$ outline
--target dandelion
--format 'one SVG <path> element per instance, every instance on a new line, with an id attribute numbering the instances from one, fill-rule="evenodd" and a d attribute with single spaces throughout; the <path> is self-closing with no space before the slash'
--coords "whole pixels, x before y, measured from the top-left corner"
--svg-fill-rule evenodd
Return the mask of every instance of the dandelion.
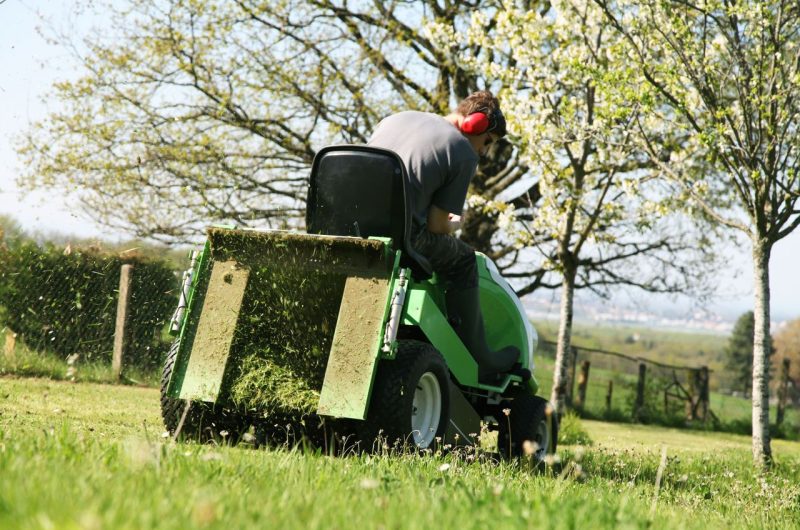
<path id="1" fill-rule="evenodd" d="M 538 451 L 540 447 L 538 443 L 529 440 L 525 440 L 522 447 L 525 455 L 529 457 L 533 455 L 537 451 Z"/>
<path id="2" fill-rule="evenodd" d="M 544 460 L 545 464 L 551 466 L 561 462 L 561 461 L 560 457 L 556 454 L 549 454 L 545 456 L 543 460 Z"/>
<path id="3" fill-rule="evenodd" d="M 373 478 L 365 478 L 360 481 L 359 486 L 360 488 L 368 490 L 372 490 L 378 488 L 381 482 Z"/>
<path id="4" fill-rule="evenodd" d="M 195 503 L 192 509 L 192 515 L 191 513 L 192 520 L 196 526 L 204 527 L 214 523 L 218 517 L 218 509 L 216 503 L 208 498 Z"/>
<path id="5" fill-rule="evenodd" d="M 438 468 L 439 471 L 441 472 L 445 472 L 449 470 L 451 466 L 449 463 L 442 463 Z"/>

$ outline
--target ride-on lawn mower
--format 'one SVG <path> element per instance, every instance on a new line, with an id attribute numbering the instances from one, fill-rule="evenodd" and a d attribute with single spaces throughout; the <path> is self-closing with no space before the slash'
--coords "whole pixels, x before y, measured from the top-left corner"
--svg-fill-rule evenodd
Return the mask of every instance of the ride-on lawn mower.
<path id="1" fill-rule="evenodd" d="M 203 250 L 194 252 L 171 328 L 177 336 L 164 365 L 161 393 L 162 416 L 169 432 L 202 441 L 223 435 L 234 441 L 250 426 L 268 438 L 293 429 L 312 441 L 348 440 L 369 451 L 377 439 L 415 448 L 475 444 L 483 426 L 498 430 L 498 451 L 511 457 L 530 453 L 538 461 L 555 450 L 558 421 L 548 402 L 537 394 L 537 382 L 532 376 L 537 337 L 518 298 L 490 259 L 477 252 L 481 305 L 489 347 L 516 346 L 521 353 L 516 368 L 489 381 L 479 378 L 479 367 L 448 320 L 443 291 L 427 260 L 409 244 L 412 212 L 403 162 L 392 151 L 361 146 L 331 146 L 320 151 L 313 164 L 305 214 L 308 233 L 211 228 Z"/>

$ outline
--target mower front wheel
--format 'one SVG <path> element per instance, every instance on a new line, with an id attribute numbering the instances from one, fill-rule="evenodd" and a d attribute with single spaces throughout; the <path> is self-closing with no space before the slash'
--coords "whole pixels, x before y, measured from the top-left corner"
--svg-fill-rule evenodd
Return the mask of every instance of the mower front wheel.
<path id="1" fill-rule="evenodd" d="M 443 437 L 449 422 L 450 405 L 449 394 L 449 371 L 440 353 L 430 343 L 408 340 L 399 342 L 396 359 L 380 361 L 374 385 L 367 419 L 362 425 L 360 440 L 374 450 L 376 441 L 385 441 L 391 446 L 399 442 L 402 447 L 410 446 L 420 449 L 432 447 L 437 438 Z"/>
<path id="2" fill-rule="evenodd" d="M 499 426 L 498 441 L 499 452 L 506 457 L 516 458 L 525 457 L 531 458 L 534 463 L 538 464 L 544 461 L 547 455 L 554 454 L 556 450 L 558 431 L 558 421 L 556 413 L 550 403 L 540 396 L 526 395 L 520 395 L 513 399 L 508 407 L 504 408 L 498 419 Z"/>

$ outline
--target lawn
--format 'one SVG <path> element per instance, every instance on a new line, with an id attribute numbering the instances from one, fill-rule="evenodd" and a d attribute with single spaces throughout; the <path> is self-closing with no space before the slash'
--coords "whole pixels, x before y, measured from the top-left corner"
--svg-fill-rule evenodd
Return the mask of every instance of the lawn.
<path id="1" fill-rule="evenodd" d="M 0 378 L 0 528 L 415 528 L 764 528 L 798 528 L 800 519 L 800 443 L 774 441 L 775 471 L 761 477 L 751 470 L 748 437 L 586 421 L 582 422 L 594 440 L 592 447 L 560 447 L 558 462 L 540 473 L 475 454 L 392 455 L 336 457 L 284 448 L 260 449 L 244 446 L 177 444 L 162 437 L 155 389 L 31 379 Z M 657 481 L 664 446 L 667 462 Z"/>

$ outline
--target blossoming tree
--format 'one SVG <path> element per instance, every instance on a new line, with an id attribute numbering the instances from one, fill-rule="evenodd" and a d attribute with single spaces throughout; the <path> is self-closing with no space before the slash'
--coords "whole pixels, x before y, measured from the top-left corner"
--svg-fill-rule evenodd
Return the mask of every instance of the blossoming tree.
<path id="1" fill-rule="evenodd" d="M 672 129 L 682 131 L 687 140 L 671 153 L 669 162 L 660 157 L 663 146 L 646 130 L 640 130 L 639 137 L 664 176 L 681 185 L 708 217 L 747 236 L 751 243 L 755 290 L 754 295 L 755 320 L 752 397 L 753 458 L 758 466 L 769 467 L 772 458 L 769 430 L 769 346 L 770 342 L 769 263 L 772 247 L 800 225 L 798 134 L 800 123 L 800 3 L 782 0 L 594 0 L 628 45 L 627 59 L 670 110 L 659 117 Z M 709 163 L 711 171 L 701 173 L 691 170 L 699 160 Z"/>
<path id="2" fill-rule="evenodd" d="M 455 58 L 458 50 L 438 50 L 420 30 L 420 20 L 426 16 L 461 25 L 475 9 L 484 9 L 491 1 L 461 2 L 349 2 L 345 0 L 288 0 L 265 2 L 258 0 L 99 0 L 76 3 L 75 9 L 95 9 L 105 23 L 78 43 L 73 33 L 52 36 L 76 58 L 76 76 L 55 85 L 48 98 L 52 112 L 32 125 L 19 147 L 26 160 L 27 173 L 18 181 L 22 187 L 77 195 L 87 215 L 100 224 L 141 237 L 173 242 L 195 238 L 209 222 L 221 221 L 256 227 L 299 226 L 302 222 L 309 169 L 317 149 L 329 143 L 364 143 L 380 119 L 395 111 L 413 109 L 447 114 L 453 102 L 478 89 L 481 77 L 464 69 Z M 505 155 L 509 147 L 499 146 L 474 182 L 491 199 L 519 177 L 518 162 Z M 495 229 L 492 219 L 473 219 L 463 236 L 486 252 Z M 504 177 L 485 184 L 505 169 Z"/>
<path id="3" fill-rule="evenodd" d="M 655 292 L 680 292 L 697 285 L 704 268 L 689 266 L 690 261 L 706 257 L 692 241 L 696 234 L 676 216 L 681 202 L 652 173 L 653 164 L 632 139 L 648 94 L 639 93 L 633 72 L 619 67 L 623 42 L 609 27 L 599 8 L 587 0 L 555 0 L 540 11 L 527 9 L 512 1 L 503 1 L 494 16 L 476 12 L 464 37 L 432 24 L 430 30 L 443 43 L 466 38 L 469 50 L 481 52 L 461 59 L 475 70 L 483 72 L 503 88 L 501 95 L 512 136 L 531 179 L 537 179 L 541 199 L 533 206 L 508 212 L 510 206 L 473 197 L 470 202 L 473 208 L 497 209 L 505 220 L 507 243 L 517 249 L 516 265 L 505 272 L 506 276 L 526 278 L 517 291 L 523 295 L 544 284 L 561 285 L 561 311 L 551 400 L 561 412 L 565 406 L 575 289 L 589 288 L 605 296 L 610 286 L 632 286 Z M 530 278 L 529 269 L 539 267 L 544 277 Z"/>

